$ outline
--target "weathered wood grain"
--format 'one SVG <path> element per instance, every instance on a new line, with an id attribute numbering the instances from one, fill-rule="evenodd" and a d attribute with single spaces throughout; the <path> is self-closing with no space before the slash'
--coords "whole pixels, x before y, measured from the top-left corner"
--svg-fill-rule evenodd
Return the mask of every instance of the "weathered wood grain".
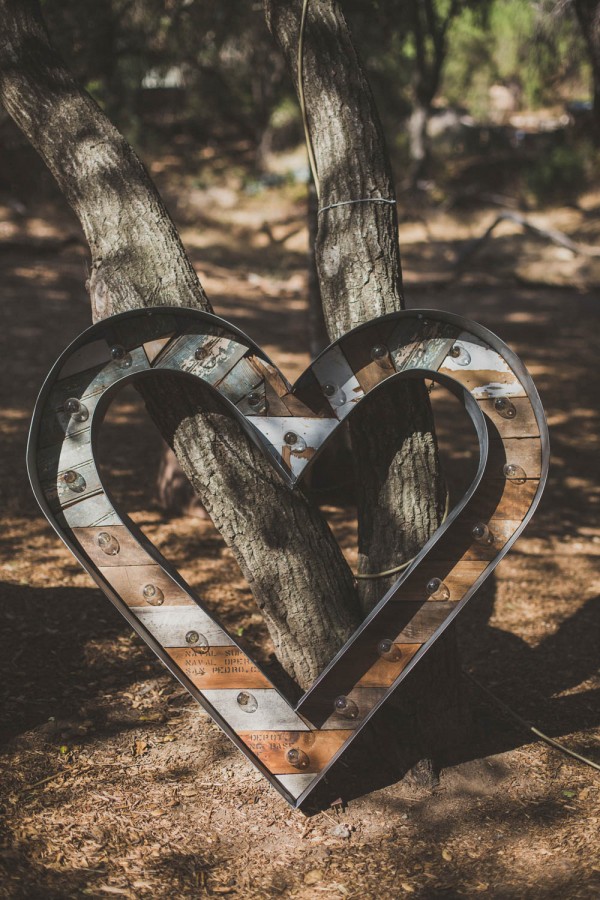
<path id="1" fill-rule="evenodd" d="M 275 731 L 239 732 L 239 737 L 273 774 L 295 774 L 299 770 L 288 762 L 286 755 L 289 750 L 297 748 L 307 755 L 308 765 L 302 771 L 302 775 L 321 771 L 343 745 L 352 732 L 341 730 L 299 732 L 279 730 Z"/>
<path id="2" fill-rule="evenodd" d="M 527 478 L 540 479 L 542 462 L 541 441 L 539 437 L 528 437 L 526 438 L 505 438 L 501 440 L 490 440 L 488 461 L 486 468 L 486 476 L 499 479 L 504 478 L 503 469 L 506 462 L 520 465 L 525 471 Z"/>
<path id="3" fill-rule="evenodd" d="M 246 731 L 251 727 L 257 731 L 285 730 L 308 731 L 309 727 L 284 698 L 274 689 L 255 688 L 249 694 L 256 702 L 256 709 L 250 713 L 244 710 L 254 708 L 254 704 L 239 702 L 240 693 L 246 694 L 236 689 L 228 690 L 202 689 L 202 694 L 211 705 L 228 723 L 236 732 Z"/>
<path id="4" fill-rule="evenodd" d="M 196 632 L 204 638 L 211 647 L 227 647 L 234 646 L 232 640 L 222 627 L 196 604 L 192 606 L 162 607 L 137 607 L 131 608 L 140 622 L 164 648 L 189 648 L 190 644 L 185 637 L 191 632 Z"/>
<path id="5" fill-rule="evenodd" d="M 145 566 L 151 565 L 154 561 L 149 553 L 142 547 L 125 526 L 121 525 L 104 525 L 92 527 L 72 527 L 73 535 L 80 544 L 83 550 L 97 567 L 116 567 L 140 565 Z M 115 555 L 106 555 L 98 545 L 98 537 L 102 532 L 107 532 L 119 542 L 119 552 Z M 71 510 L 64 510 L 65 516 Z"/>
<path id="6" fill-rule="evenodd" d="M 457 564 L 465 560 L 487 560 L 491 562 L 520 525 L 522 520 L 512 520 L 492 517 L 488 520 L 483 520 L 471 517 L 469 512 L 469 518 L 459 517 L 452 528 L 432 550 L 429 559 L 436 560 L 456 559 Z M 481 520 L 487 525 L 494 538 L 492 543 L 479 543 L 472 537 L 472 529 Z"/>
<path id="7" fill-rule="evenodd" d="M 414 571 L 410 573 L 399 589 L 399 597 L 404 601 L 428 601 L 436 604 L 446 601 L 457 602 L 462 598 L 468 589 L 486 567 L 488 563 L 478 560 L 461 560 L 457 563 L 450 559 L 444 560 L 430 560 L 428 556 Z M 439 578 L 449 591 L 449 597 L 430 597 L 427 590 L 427 585 L 431 579 Z"/>
<path id="8" fill-rule="evenodd" d="M 318 697 L 315 706 L 319 716 L 319 723 L 323 719 L 320 730 L 354 730 L 361 725 L 365 718 L 386 693 L 387 687 L 364 687 L 360 686 L 349 691 L 345 696 L 351 703 L 356 705 L 356 716 L 352 720 L 336 711 L 330 697 L 323 697 L 320 705 Z"/>
<path id="9" fill-rule="evenodd" d="M 143 346 L 148 362 L 152 365 L 172 339 L 173 335 L 167 335 L 144 343 Z"/>
<path id="10" fill-rule="evenodd" d="M 521 398 L 513 397 L 509 400 L 514 405 L 516 412 L 515 417 L 511 419 L 502 417 L 494 407 L 495 399 L 482 399 L 478 401 L 481 409 L 493 423 L 494 427 L 502 438 L 523 438 L 539 436 L 539 427 L 531 403 L 527 397 Z"/>
<path id="11" fill-rule="evenodd" d="M 347 360 L 339 346 L 334 346 L 326 352 L 313 363 L 312 370 L 335 416 L 341 421 L 350 413 L 360 399 L 364 396 L 364 392 Z M 326 385 L 334 386 L 337 391 L 331 396 L 327 396 Z"/>
<path id="12" fill-rule="evenodd" d="M 105 494 L 102 492 L 63 509 L 55 516 L 61 527 L 72 529 L 76 538 L 75 529 L 82 529 L 98 527 L 102 530 L 111 530 L 116 526 L 122 526 L 122 521 Z"/>
<path id="13" fill-rule="evenodd" d="M 195 605 L 194 601 L 158 564 L 153 565 L 116 566 L 100 567 L 100 572 L 128 606 L 146 608 L 150 605 L 144 598 L 142 592 L 145 585 L 150 584 L 154 585 L 164 594 L 164 606 L 182 606 Z"/>
<path id="14" fill-rule="evenodd" d="M 273 687 L 270 681 L 244 653 L 236 647 L 222 647 L 214 646 L 205 653 L 188 648 L 168 648 L 167 653 L 198 689 L 212 689 L 251 690 L 261 688 L 271 689 Z"/>

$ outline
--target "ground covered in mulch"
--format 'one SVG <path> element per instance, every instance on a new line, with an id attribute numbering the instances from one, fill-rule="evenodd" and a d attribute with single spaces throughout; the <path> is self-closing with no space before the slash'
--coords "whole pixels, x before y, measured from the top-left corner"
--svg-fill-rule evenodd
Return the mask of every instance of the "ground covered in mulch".
<path id="1" fill-rule="evenodd" d="M 0 896 L 13 898 L 230 896 L 315 898 L 458 897 L 481 893 L 500 898 L 589 898 L 600 894 L 600 774 L 537 741 L 465 683 L 475 725 L 462 754 L 442 771 L 438 788 L 430 793 L 376 777 L 380 766 L 373 757 L 373 790 L 311 815 L 291 810 L 162 668 L 61 545 L 35 505 L 25 477 L 24 456 L 29 418 L 42 379 L 65 345 L 89 323 L 85 249 L 76 241 L 59 243 L 78 229 L 61 211 L 0 207 L 1 374 L 0 695 L 2 699 Z M 449 283 L 456 252 L 496 217 L 493 208 L 473 212 L 425 211 L 401 224 L 409 306 L 442 308 L 473 318 L 500 334 L 519 353 L 536 380 L 551 426 L 552 467 L 549 485 L 536 518 L 461 619 L 464 666 L 538 728 L 600 762 L 600 681 L 597 670 L 600 641 L 600 496 L 598 490 L 599 261 L 542 242 L 506 223 L 459 280 Z M 170 198 L 185 241 L 216 309 L 256 339 L 292 379 L 306 364 L 305 246 L 302 204 L 284 188 L 246 197 L 227 188 L 190 189 Z M 160 449 L 134 392 L 123 394 L 112 409 L 103 451 L 114 493 L 229 626 L 266 648 L 264 627 L 233 560 L 209 522 L 194 517 L 166 519 L 152 499 Z M 600 197 L 588 196 L 579 209 L 548 210 L 536 220 L 592 244 Z M 351 562 L 356 541 L 351 494 L 343 489 L 320 499 Z M 446 434 L 448 464 L 462 456 Z M 432 394 L 443 423 L 443 400 Z"/>

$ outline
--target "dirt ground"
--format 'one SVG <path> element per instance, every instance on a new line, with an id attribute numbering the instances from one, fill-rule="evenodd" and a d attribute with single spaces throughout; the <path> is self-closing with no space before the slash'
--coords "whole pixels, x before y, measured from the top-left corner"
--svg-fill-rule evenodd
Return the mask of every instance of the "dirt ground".
<path id="1" fill-rule="evenodd" d="M 449 762 L 432 794 L 377 779 L 378 761 L 373 759 L 373 791 L 309 816 L 290 809 L 162 668 L 56 538 L 32 499 L 24 467 L 26 435 L 36 393 L 55 358 L 91 319 L 85 289 L 87 254 L 78 241 L 58 243 L 78 231 L 61 210 L 20 210 L 0 205 L 1 414 L 2 420 L 0 573 L 1 771 L 0 897 L 18 898 L 231 896 L 312 898 L 459 897 L 481 894 L 501 898 L 590 898 L 600 896 L 600 774 L 536 740 L 464 683 L 475 726 L 461 756 Z M 549 417 L 552 447 L 551 477 L 540 508 L 526 532 L 460 619 L 464 667 L 546 733 L 600 762 L 600 613 L 598 448 L 599 261 L 545 243 L 506 223 L 461 279 L 446 285 L 454 255 L 470 237 L 482 233 L 497 211 L 483 208 L 475 212 L 421 212 L 401 225 L 409 306 L 443 308 L 472 318 L 496 331 L 520 354 L 535 379 Z M 302 207 L 284 188 L 248 197 L 217 187 L 191 190 L 169 198 L 184 238 L 216 310 L 257 339 L 291 379 L 306 365 L 305 246 Z M 133 392 L 115 402 L 103 447 L 111 485 L 136 519 L 225 621 L 264 647 L 264 630 L 233 560 L 210 524 L 196 518 L 165 519 L 153 501 L 153 483 L 160 450 Z M 589 195 L 578 209 L 555 209 L 534 217 L 538 223 L 563 229 L 588 244 L 597 241 L 599 196 Z M 325 498 L 333 526 L 351 562 L 356 548 L 351 496 L 343 490 Z M 448 465 L 460 463 L 461 449 L 446 437 Z"/>

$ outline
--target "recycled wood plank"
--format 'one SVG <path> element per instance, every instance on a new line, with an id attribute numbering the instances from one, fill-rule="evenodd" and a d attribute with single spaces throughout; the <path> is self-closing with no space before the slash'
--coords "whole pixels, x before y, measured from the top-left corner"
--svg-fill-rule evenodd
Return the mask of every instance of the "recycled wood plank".
<path id="1" fill-rule="evenodd" d="M 158 564 L 147 565 L 99 567 L 100 572 L 128 606 L 146 608 L 150 605 L 143 596 L 142 592 L 145 585 L 150 584 L 154 585 L 164 594 L 164 606 L 182 606 L 195 605 L 194 600 L 178 585 L 171 578 Z"/>
<path id="2" fill-rule="evenodd" d="M 488 565 L 484 560 L 476 559 L 463 559 L 457 562 L 448 560 L 430 560 L 428 556 L 413 572 L 409 574 L 398 590 L 403 602 L 418 601 L 439 604 L 445 602 L 455 603 L 461 599 L 466 592 Z M 431 597 L 426 590 L 429 580 L 439 578 L 449 591 L 449 597 Z"/>
<path id="3" fill-rule="evenodd" d="M 369 328 L 367 334 L 363 331 L 349 335 L 340 341 L 341 348 L 359 384 L 365 393 L 395 373 L 396 371 L 387 346 L 387 340 L 390 330 L 389 326 L 376 325 Z M 372 356 L 372 348 L 379 345 L 387 349 L 386 355 L 375 361 Z"/>
<path id="4" fill-rule="evenodd" d="M 220 381 L 218 385 L 219 392 L 233 403 L 237 403 L 261 385 L 263 379 L 256 369 L 251 363 L 250 359 L 242 356 Z"/>
<path id="5" fill-rule="evenodd" d="M 379 657 L 369 669 L 356 683 L 356 687 L 374 688 L 383 687 L 389 687 L 408 664 L 419 648 L 420 644 L 402 644 L 394 643 L 394 647 L 398 650 L 401 655 L 398 660 L 389 660 Z"/>
<path id="6" fill-rule="evenodd" d="M 84 499 L 75 504 L 61 508 L 56 517 L 57 521 L 61 526 L 69 529 L 90 528 L 98 527 L 102 530 L 109 530 L 116 526 L 122 526 L 123 523 L 104 492 Z"/>
<path id="7" fill-rule="evenodd" d="M 315 360 L 312 366 L 312 370 L 318 381 L 329 405 L 334 415 L 341 421 L 350 413 L 360 399 L 364 396 L 364 392 L 340 347 L 335 345 Z M 329 385 L 334 386 L 337 391 L 331 396 L 327 396 L 326 389 Z"/>
<path id="8" fill-rule="evenodd" d="M 324 768 L 352 734 L 351 730 L 337 730 L 305 732 L 279 731 L 242 731 L 237 735 L 273 774 L 296 774 L 299 770 L 288 762 L 286 754 L 291 749 L 300 749 L 308 758 L 308 764 L 302 770 L 303 774 L 318 772 Z"/>
<path id="9" fill-rule="evenodd" d="M 215 387 L 246 354 L 249 349 L 240 342 L 222 334 L 214 334 L 215 329 L 206 328 L 198 335 L 187 334 L 175 339 L 156 363 L 155 369 L 179 371 L 198 376 Z M 200 349 L 204 350 L 206 355 L 200 359 L 196 359 L 196 351 Z"/>
<path id="10" fill-rule="evenodd" d="M 190 633 L 195 632 L 212 647 L 227 648 L 234 646 L 232 640 L 220 625 L 211 619 L 209 615 L 195 603 L 191 606 L 167 607 L 134 607 L 133 611 L 140 622 L 164 648 L 190 648 L 187 637 Z"/>
<path id="11" fill-rule="evenodd" d="M 167 653 L 198 689 L 219 689 L 224 688 L 240 690 L 249 690 L 261 688 L 272 688 L 272 684 L 240 649 L 233 647 L 210 647 L 206 653 L 189 648 L 165 648 Z"/>
<path id="12" fill-rule="evenodd" d="M 97 567 L 119 567 L 140 565 L 145 566 L 152 565 L 154 561 L 147 551 L 143 548 L 124 525 L 106 525 L 90 527 L 72 527 L 73 535 L 81 545 L 84 551 Z M 98 546 L 98 537 L 104 531 L 118 540 L 119 550 L 116 555 L 108 555 Z"/>
<path id="13" fill-rule="evenodd" d="M 456 607 L 456 603 L 449 601 L 416 601 L 404 600 L 404 593 L 400 590 L 378 617 L 378 632 L 382 639 L 386 638 L 400 644 L 422 644 L 426 642 Z"/>
<path id="14" fill-rule="evenodd" d="M 361 686 L 351 690 L 344 695 L 350 703 L 356 705 L 356 716 L 352 720 L 331 708 L 335 705 L 330 702 L 330 698 L 318 698 L 315 706 L 319 715 L 319 721 L 324 720 L 320 726 L 321 730 L 354 730 L 361 725 L 365 718 L 386 693 L 386 687 L 365 687 Z"/>
<path id="15" fill-rule="evenodd" d="M 287 702 L 276 690 L 258 688 L 248 692 L 241 692 L 237 689 L 225 690 L 202 689 L 202 695 L 220 715 L 222 715 L 236 732 L 249 730 L 250 725 L 256 731 L 286 730 L 301 731 L 308 731 L 309 727 Z"/>
<path id="16" fill-rule="evenodd" d="M 494 508 L 494 518 L 523 519 L 530 507 L 539 485 L 539 479 L 527 479 L 522 485 L 506 479 L 494 479 L 486 478 L 482 482 L 477 492 L 477 497 L 482 503 L 485 508 Z"/>
<path id="17" fill-rule="evenodd" d="M 172 340 L 173 334 L 149 341 L 143 344 L 144 350 L 149 364 L 152 365 L 161 353 L 170 342 Z"/>
<path id="18" fill-rule="evenodd" d="M 520 398 L 514 397 L 509 399 L 515 407 L 516 415 L 511 419 L 503 418 L 495 408 L 495 399 L 484 399 L 478 400 L 481 409 L 492 421 L 499 435 L 503 438 L 523 438 L 539 436 L 539 429 L 532 405 L 527 397 Z"/>
<path id="19" fill-rule="evenodd" d="M 524 470 L 528 479 L 539 479 L 541 475 L 542 456 L 541 441 L 539 437 L 529 437 L 525 438 L 504 438 L 504 440 L 490 440 L 488 460 L 486 468 L 486 477 L 491 476 L 499 479 L 504 478 L 503 468 L 506 462 L 521 466 Z"/>
<path id="20" fill-rule="evenodd" d="M 485 522 L 494 537 L 493 543 L 479 543 L 472 537 L 472 529 L 480 520 L 474 517 L 464 518 L 459 516 L 450 532 L 443 536 L 431 552 L 428 559 L 437 560 L 456 559 L 457 563 L 467 560 L 486 560 L 490 561 L 495 558 L 498 553 L 521 524 L 522 519 L 512 520 L 493 517 Z"/>
<path id="21" fill-rule="evenodd" d="M 453 345 L 455 337 L 459 330 L 456 326 L 448 323 L 428 320 L 417 318 L 399 323 L 390 336 L 389 343 L 392 358 L 397 371 L 404 371 L 408 369 L 419 368 L 429 369 L 437 371 Z"/>

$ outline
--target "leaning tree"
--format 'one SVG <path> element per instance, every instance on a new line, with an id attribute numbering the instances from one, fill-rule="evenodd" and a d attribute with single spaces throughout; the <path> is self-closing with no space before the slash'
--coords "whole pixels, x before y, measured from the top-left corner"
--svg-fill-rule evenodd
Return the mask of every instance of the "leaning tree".
<path id="1" fill-rule="evenodd" d="M 147 408 L 246 577 L 272 637 L 280 665 L 301 688 L 307 687 L 347 639 L 392 580 L 361 580 L 358 587 L 320 511 L 305 491 L 288 492 L 267 462 L 219 405 L 184 382 L 164 376 L 141 389 Z M 164 304 L 211 311 L 211 306 L 156 189 L 136 153 L 74 77 L 53 48 L 41 16 L 38 0 L 0 0 L 0 100 L 47 164 L 82 225 L 91 256 L 88 286 L 94 321 L 134 308 Z M 395 382 L 352 414 L 350 428 L 357 475 L 360 573 L 374 573 L 392 568 L 413 556 L 440 524 L 445 501 L 431 411 L 423 382 Z M 322 209 L 340 201 L 368 198 L 394 199 L 394 185 L 379 118 L 345 20 L 336 0 L 311 0 L 304 32 L 302 83 Z M 362 203 L 329 208 L 317 217 L 315 255 L 324 320 L 331 341 L 369 319 L 404 307 L 396 211 L 394 204 Z M 397 717 L 410 715 L 410 728 L 403 728 L 406 766 L 433 757 L 436 746 L 458 734 L 458 667 L 453 629 L 449 629 L 407 684 L 408 710 L 397 708 Z M 264 0 L 266 20 L 298 88 L 298 51 L 303 0 Z"/>

